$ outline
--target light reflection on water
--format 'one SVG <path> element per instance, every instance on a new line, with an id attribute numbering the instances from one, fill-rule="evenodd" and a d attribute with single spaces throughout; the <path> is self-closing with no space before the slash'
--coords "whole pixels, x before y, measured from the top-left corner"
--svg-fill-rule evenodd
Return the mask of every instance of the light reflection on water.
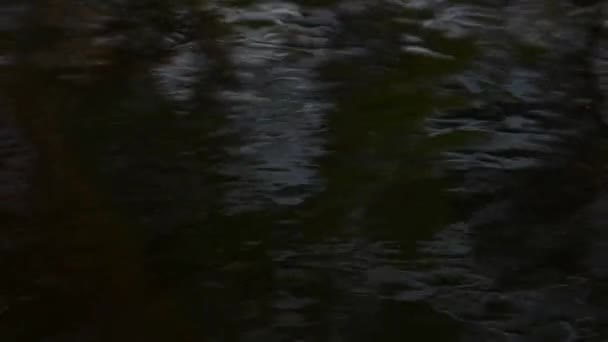
<path id="1" fill-rule="evenodd" d="M 604 248 L 607 235 L 601 231 L 605 162 L 603 137 L 596 120 L 604 114 L 605 40 L 592 38 L 597 17 L 581 15 L 590 11 L 563 0 L 550 4 L 520 0 L 506 4 L 490 1 L 382 1 L 372 4 L 352 1 L 282 2 L 213 1 L 194 5 L 186 1 L 168 5 L 116 2 L 104 7 L 67 1 L 23 9 L 23 19 L 0 20 L 1 45 L 11 52 L 0 56 L 1 80 L 7 101 L 0 109 L 15 119 L 0 121 L 0 200 L 0 210 L 12 227 L 3 237 L 4 266 L 22 269 L 13 282 L 0 288 L 0 319 L 7 338 L 60 341 L 123 339 L 149 335 L 159 341 L 180 329 L 184 340 L 196 335 L 218 340 L 312 340 L 345 341 L 422 339 L 520 341 L 585 339 L 600 340 L 605 334 Z M 124 300 L 130 308 L 118 316 L 114 307 Z M 120 320 L 137 315 L 130 328 Z"/>

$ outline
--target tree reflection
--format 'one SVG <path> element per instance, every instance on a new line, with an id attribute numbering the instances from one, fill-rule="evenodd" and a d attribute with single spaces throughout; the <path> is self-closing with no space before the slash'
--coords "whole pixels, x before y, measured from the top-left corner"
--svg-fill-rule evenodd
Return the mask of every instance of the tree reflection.
<path id="1" fill-rule="evenodd" d="M 603 51 L 601 28 L 580 12 L 567 0 L 551 6 L 529 1 L 491 2 L 393 1 L 370 4 L 338 1 L 253 2 L 249 1 L 87 1 L 55 0 L 14 7 L 16 21 L 0 27 L 0 47 L 10 51 L 0 57 L 1 110 L 9 111 L 36 151 L 30 212 L 11 215 L 5 241 L 16 241 L 14 249 L 1 247 L 2 265 L 17 270 L 11 281 L 0 286 L 0 336 L 8 340 L 152 340 L 289 340 L 297 338 L 323 340 L 403 340 L 403 336 L 442 340 L 458 339 L 463 326 L 452 317 L 503 332 L 511 316 L 530 314 L 514 311 L 521 296 L 513 288 L 544 294 L 546 282 L 559 282 L 580 271 L 591 278 L 603 267 L 599 228 L 586 233 L 571 228 L 604 186 L 604 144 L 597 123 L 590 119 L 603 111 L 602 58 L 588 58 Z M 594 255 L 594 270 L 584 269 Z"/>
<path id="2" fill-rule="evenodd" d="M 53 1 L 34 3 L 23 17 L 23 26 L 8 35 L 15 45 L 16 63 L 8 69 L 10 77 L 3 81 L 3 88 L 9 96 L 16 118 L 36 147 L 38 157 L 32 206 L 37 214 L 16 224 L 33 237 L 10 260 L 18 275 L 7 290 L 20 288 L 23 293 L 7 293 L 8 310 L 3 319 L 3 335 L 8 340 L 36 340 L 48 336 L 61 336 L 67 340 L 97 338 L 101 340 L 191 340 L 202 333 L 183 315 L 184 309 L 150 278 L 145 252 L 151 236 L 143 227 L 163 227 L 161 220 L 171 219 L 154 213 L 160 207 L 193 220 L 204 213 L 197 196 L 213 196 L 210 188 L 203 194 L 194 177 L 182 178 L 174 171 L 204 166 L 203 151 L 190 152 L 193 144 L 206 139 L 204 133 L 215 129 L 216 119 L 209 104 L 211 89 L 204 82 L 203 71 L 223 76 L 222 63 L 196 71 L 196 82 L 186 85 L 195 91 L 186 104 L 175 105 L 171 96 L 165 97 L 152 70 L 169 59 L 180 45 L 190 42 L 199 47 L 193 51 L 217 59 L 222 50 L 213 45 L 219 32 L 212 15 L 187 2 L 116 2 L 100 4 L 93 2 Z M 187 118 L 177 115 L 175 109 L 201 112 Z M 180 198 L 162 197 L 160 193 L 179 194 Z M 154 224 L 141 225 L 135 217 Z M 144 200 L 147 196 L 158 198 L 155 202 Z M 163 176 L 164 170 L 171 170 L 171 175 Z M 133 174 L 133 167 L 138 167 L 138 175 Z"/>

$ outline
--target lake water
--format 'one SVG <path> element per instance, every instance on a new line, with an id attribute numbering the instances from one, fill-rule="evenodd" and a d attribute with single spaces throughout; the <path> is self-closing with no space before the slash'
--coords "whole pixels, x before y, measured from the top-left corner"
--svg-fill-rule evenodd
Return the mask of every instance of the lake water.
<path id="1" fill-rule="evenodd" d="M 0 7 L 0 340 L 21 342 L 140 341 L 605 341 L 608 337 L 608 102 L 608 8 L 600 1 L 470 0 L 297 0 L 287 1 L 207 0 L 9 1 Z"/>

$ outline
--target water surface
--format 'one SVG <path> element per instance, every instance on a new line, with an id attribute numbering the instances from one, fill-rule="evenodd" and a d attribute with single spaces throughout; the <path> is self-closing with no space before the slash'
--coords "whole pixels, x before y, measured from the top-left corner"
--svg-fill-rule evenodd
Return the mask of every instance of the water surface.
<path id="1" fill-rule="evenodd" d="M 60 1 L 11 2 L 0 6 L 0 260 L 5 276 L 0 288 L 0 336 L 7 341 L 550 341 L 601 341 L 608 337 L 606 149 L 608 71 L 607 18 L 603 4 L 590 1 L 357 0 L 313 1 Z"/>

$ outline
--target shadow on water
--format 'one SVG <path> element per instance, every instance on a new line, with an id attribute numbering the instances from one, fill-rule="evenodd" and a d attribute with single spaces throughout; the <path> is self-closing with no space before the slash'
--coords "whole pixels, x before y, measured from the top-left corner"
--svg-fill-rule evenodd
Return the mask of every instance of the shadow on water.
<path id="1" fill-rule="evenodd" d="M 602 340 L 606 335 L 605 257 L 605 144 L 602 125 L 607 59 L 601 6 L 591 4 L 476 1 L 305 1 L 283 2 L 221 1 L 56 1 L 0 6 L 0 112 L 0 218 L 3 223 L 0 265 L 11 274 L 0 287 L 0 337 L 8 341 L 226 341 L 395 341 L 399 340 L 478 341 Z"/>

